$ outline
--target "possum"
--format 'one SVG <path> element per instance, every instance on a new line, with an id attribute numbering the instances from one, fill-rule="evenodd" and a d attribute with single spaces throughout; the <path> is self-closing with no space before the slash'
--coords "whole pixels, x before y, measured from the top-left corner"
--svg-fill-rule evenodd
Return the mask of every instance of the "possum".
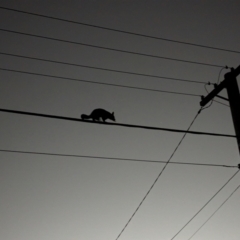
<path id="1" fill-rule="evenodd" d="M 82 120 L 91 119 L 94 121 L 100 121 L 101 118 L 104 123 L 106 120 L 107 119 L 111 119 L 109 120 L 115 121 L 115 119 L 114 112 L 111 113 L 103 109 L 96 109 L 92 111 L 90 115 L 82 114 L 81 117 Z"/>

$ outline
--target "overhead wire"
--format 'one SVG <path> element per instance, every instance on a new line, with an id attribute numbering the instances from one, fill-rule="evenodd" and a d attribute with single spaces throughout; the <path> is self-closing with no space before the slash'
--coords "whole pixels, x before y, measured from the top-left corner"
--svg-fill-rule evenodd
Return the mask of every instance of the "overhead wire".
<path id="1" fill-rule="evenodd" d="M 164 77 L 149 75 L 141 74 L 142 76 L 155 77 L 163 78 L 171 80 L 183 81 L 190 82 L 201 83 L 203 82 L 180 79 Z M 27 35 L 30 36 L 48 38 L 48 37 L 37 35 L 25 33 L 15 31 L 4 29 L 0 29 L 2 31 L 10 32 L 14 33 Z M 44 59 L 34 58 L 35 60 L 47 61 L 64 64 L 68 64 L 68 65 L 70 64 L 66 63 L 54 61 Z M 104 69 L 102 67 L 101 71 L 102 70 L 112 71 L 131 74 L 137 74 L 135 73 L 125 72 L 121 71 L 108 69 Z M 9 55 L 17 57 L 22 57 L 29 58 L 33 59 L 33 58 L 24 56 L 16 55 L 12 54 L 0 53 L 1 54 Z M 158 91 L 160 90 L 147 89 L 134 87 L 130 87 L 133 88 L 143 90 L 154 91 Z M 10 10 L 15 11 L 22 12 L 15 9 L 0 7 L 1 8 L 6 10 Z M 83 67 L 88 67 L 98 69 L 100 70 L 101 69 L 89 66 L 78 65 L 78 66 Z M 229 68 L 226 66 L 227 67 L 223 67 L 218 65 L 218 67 L 222 67 L 220 72 L 225 68 Z M 66 41 L 64 40 L 58 39 L 54 39 L 50 38 L 51 40 L 55 40 Z M 113 49 L 105 48 L 108 50 L 115 50 Z M 123 87 L 129 87 L 127 86 L 120 86 Z M 183 95 L 187 95 L 189 94 L 184 94 L 183 92 Z M 100 47 L 98 46 L 92 46 L 95 47 Z M 76 42 L 72 42 L 76 44 L 77 44 Z M 166 91 L 161 91 L 164 92 L 168 92 Z M 197 62 L 193 62 L 191 63 L 195 63 Z M 110 85 L 112 84 L 108 84 L 106 85 Z M 199 96 L 197 95 L 195 94 L 195 96 Z M 80 44 L 82 44 L 83 43 L 78 43 Z M 192 93 L 191 96 L 193 96 Z M 74 65 L 76 66 L 75 63 Z M 68 40 L 67 42 L 69 42 Z M 102 48 L 101 46 L 100 48 Z M 137 75 L 139 75 L 138 73 Z M 94 83 L 96 83 L 95 81 Z M 100 84 L 99 82 L 98 84 Z M 178 94 L 177 92 L 176 94 Z M 180 94 L 182 94 L 181 92 Z M 223 105 L 225 105 L 224 103 Z M 220 77 L 220 74 L 219 75 Z"/>
<path id="2" fill-rule="evenodd" d="M 55 119 L 72 121 L 77 122 L 81 122 L 93 124 L 107 125 L 112 126 L 118 126 L 130 128 L 135 128 L 153 130 L 160 131 L 164 131 L 180 133 L 186 133 L 200 135 L 206 135 L 210 136 L 223 137 L 236 138 L 236 135 L 224 134 L 213 133 L 207 132 L 194 131 L 186 130 L 175 129 L 156 127 L 139 125 L 129 124 L 117 123 L 105 122 L 97 121 L 83 120 L 79 118 L 77 118 L 67 117 L 54 115 L 37 113 L 33 112 L 20 111 L 0 108 L 0 112 L 4 112 L 16 114 L 32 116 L 38 117 L 49 118 Z"/>
<path id="3" fill-rule="evenodd" d="M 123 53 L 128 54 L 136 55 L 145 57 L 149 57 L 154 58 L 166 60 L 180 62 L 184 63 L 200 65 L 205 66 L 222 68 L 223 67 L 222 65 L 206 63 L 202 62 L 193 61 L 181 59 L 167 57 L 149 54 L 142 53 L 131 51 L 113 48 L 106 47 L 90 44 L 78 42 L 67 40 L 57 38 L 49 37 L 41 35 L 33 34 L 17 31 L 0 28 L 0 31 L 5 32 L 32 37 L 48 40 L 56 41 L 70 44 L 79 45 L 87 47 L 95 48 L 105 50 Z"/>
<path id="4" fill-rule="evenodd" d="M 131 89 L 141 90 L 148 91 L 165 93 L 179 95 L 191 96 L 196 97 L 200 97 L 200 95 L 191 93 L 185 93 L 181 92 L 171 91 L 156 89 L 144 88 L 140 87 L 130 86 L 125 85 L 117 84 L 102 82 L 87 80 L 80 79 L 74 78 L 65 77 L 53 75 L 38 73 L 17 70 L 4 68 L 0 68 L 1 71 L 5 71 L 19 73 L 37 76 L 44 77 L 48 77 L 58 79 L 74 81 L 87 83 L 104 85 L 116 87 L 126 88 Z"/>
<path id="5" fill-rule="evenodd" d="M 203 206 L 198 212 L 194 214 L 192 218 L 179 230 L 171 239 L 172 240 L 178 236 L 181 231 L 182 233 L 182 231 L 196 216 L 211 202 L 222 190 L 225 186 L 227 186 L 228 183 L 238 174 L 240 170 L 236 171 L 238 172 L 235 172 L 231 178 L 216 192 Z"/>
<path id="6" fill-rule="evenodd" d="M 151 89 L 138 87 L 122 85 L 118 84 L 107 83 L 94 81 L 80 79 L 74 78 L 65 77 L 53 75 L 38 73 L 30 72 L 26 71 L 14 70 L 16 69 L 2 68 L 0 66 L 0 70 L 3 71 L 18 73 L 37 76 L 43 77 L 47 77 L 59 79 L 74 81 L 80 82 L 84 82 L 94 84 L 106 85 L 109 86 L 126 88 L 140 90 L 150 91 L 157 92 L 161 92 L 169 94 L 183 95 L 187 96 L 200 97 L 200 95 L 191 93 L 185 93 L 181 92 L 171 91 L 156 89 Z M 229 107 L 229 106 L 216 100 L 213 100 L 213 101 L 218 103 L 219 104 Z"/>
<path id="7" fill-rule="evenodd" d="M 119 161 L 134 162 L 153 163 L 167 163 L 166 161 L 154 160 L 128 158 L 112 157 L 94 156 L 86 155 L 68 154 L 54 153 L 44 152 L 30 151 L 14 150 L 0 149 L 0 152 L 7 153 L 27 154 L 34 155 L 54 156 L 59 157 L 81 158 L 94 159 L 108 160 Z M 169 164 L 182 165 L 199 166 L 214 167 L 233 168 L 238 168 L 238 166 L 229 165 L 215 164 L 201 163 L 181 162 L 169 162 Z"/>
<path id="8" fill-rule="evenodd" d="M 140 208 L 143 203 L 146 199 L 159 179 L 169 163 L 179 147 L 184 139 L 186 135 L 197 118 L 198 116 L 201 112 L 201 110 L 199 110 L 194 118 L 190 124 L 187 130 L 184 134 L 179 142 L 173 152 L 164 166 L 151 186 L 139 204 L 136 209 L 131 216 L 123 228 L 118 235 L 116 239 L 117 240 L 118 240 L 129 224 Z"/>
<path id="9" fill-rule="evenodd" d="M 92 66 L 66 62 L 53 60 L 43 58 L 31 57 L 23 55 L 15 54 L 10 53 L 0 52 L 0 55 L 2 55 L 14 57 L 27 59 L 40 61 L 45 62 L 60 64 L 64 65 L 71 66 L 86 68 L 98 70 L 102 70 L 104 71 L 120 73 L 132 75 L 147 77 L 163 79 L 171 80 L 175 81 L 179 81 L 192 83 L 205 84 L 205 82 L 177 78 L 168 77 L 156 75 L 145 74 L 134 72 L 124 71 L 106 68 L 96 67 Z"/>
<path id="10" fill-rule="evenodd" d="M 106 50 L 116 51 L 120 52 L 125 53 L 135 54 L 148 57 L 161 58 L 161 59 L 177 61 L 195 64 L 205 65 L 217 67 L 221 67 L 220 65 L 216 65 L 203 63 L 190 61 L 179 59 L 170 58 L 159 56 L 146 54 L 129 51 L 122 50 L 118 49 L 108 48 L 94 45 L 86 44 L 75 42 L 64 40 L 53 38 L 38 35 L 30 34 L 25 33 L 0 29 L 2 31 L 6 31 L 14 33 L 26 35 L 34 37 L 43 38 L 50 40 L 60 41 L 62 42 L 75 44 L 79 44 L 85 46 L 98 48 Z M 117 239 L 121 236 L 122 233 L 125 229 L 132 219 L 132 218 L 136 213 L 143 202 L 152 189 L 164 170 L 171 159 L 180 145 L 185 136 L 186 136 L 187 132 L 186 132 L 176 148 L 170 158 L 166 163 L 166 164 L 161 172 L 149 190 L 140 204 L 132 216 L 118 236 Z M 188 129 L 189 130 L 194 121 L 195 121 L 196 117 L 195 118 Z M 154 91 L 150 89 L 145 89 L 143 90 L 147 90 Z M 29 73 L 32 74 L 39 75 L 41 74 Z M 196 44 L 192 44 L 186 43 L 190 45 L 194 45 Z M 220 50 L 227 51 L 223 49 L 222 49 Z M 132 88 L 137 88 L 135 87 L 129 87 Z M 167 92 L 165 91 L 160 91 L 163 92 Z M 177 42 L 179 41 L 175 41 L 173 42 Z M 142 88 L 138 88 L 136 89 L 140 89 Z M 213 48 L 216 49 L 218 48 Z M 59 78 L 61 77 L 56 77 Z"/>
<path id="11" fill-rule="evenodd" d="M 224 201 L 210 216 L 193 234 L 190 238 L 187 239 L 189 240 L 191 239 L 203 228 L 216 213 L 220 210 L 223 206 L 234 194 L 240 187 L 240 185 L 224 200 Z"/>
<path id="12" fill-rule="evenodd" d="M 183 227 L 170 239 L 173 240 L 189 223 L 206 207 L 213 199 L 232 179 L 240 170 L 240 169 L 227 181 L 228 182 L 224 184 L 222 188 L 220 188 L 216 194 L 215 193 L 211 199 L 210 197 L 210 200 L 195 214 Z M 225 68 L 229 68 L 227 67 L 228 66 L 224 67 L 219 71 L 218 77 L 218 81 L 216 82 L 219 82 L 220 75 L 222 71 Z M 212 105 L 213 101 L 213 99 L 210 104 L 206 107 L 202 107 L 201 110 L 204 110 L 208 108 Z M 206 83 L 204 86 L 207 93 L 208 91 L 206 87 L 207 84 Z M 195 232 L 192 236 L 191 238 L 197 233 Z M 209 86 L 211 84 L 209 83 L 208 83 Z"/>
<path id="13" fill-rule="evenodd" d="M 189 42 L 171 39 L 153 36 L 148 35 L 134 32 L 128 31 L 112 28 L 91 24 L 81 22 L 62 18 L 50 16 L 42 14 L 35 13 L 27 11 L 0 6 L 0 9 L 2 9 L 30 15 L 49 19 L 54 20 L 70 23 L 89 27 L 105 30 L 121 33 L 136 36 L 152 39 L 164 41 L 181 44 L 197 47 L 209 49 L 222 51 L 234 53 L 240 53 L 240 51 L 227 49 L 223 48 L 220 48 L 206 45 L 193 43 Z"/>
<path id="14" fill-rule="evenodd" d="M 56 20 L 78 24 L 107 30 L 129 34 L 137 36 L 145 37 L 155 39 L 177 43 L 199 47 L 229 52 L 236 53 L 240 53 L 240 51 L 237 51 L 220 48 L 197 44 L 186 42 L 152 36 L 115 29 L 88 24 L 49 16 L 40 14 L 37 14 L 25 11 L 3 7 L 0 7 L 2 9 L 23 13 Z M 219 65 L 204 63 L 172 58 L 165 57 L 147 54 L 134 52 L 111 48 L 104 47 L 93 45 L 75 42 L 60 39 L 37 35 L 8 30 L 0 29 L 2 31 L 10 32 L 14 33 L 19 34 L 51 40 L 64 42 L 66 43 L 77 44 L 85 46 L 120 52 L 139 55 L 147 57 L 159 58 L 167 60 L 183 62 L 187 63 L 203 65 L 215 67 L 223 67 Z M 165 162 L 166 164 L 156 180 L 155 181 L 139 206 L 132 217 L 133 217 L 138 210 L 142 203 L 150 192 L 157 181 L 168 164 L 183 140 L 198 115 L 198 113 L 187 130 L 171 156 L 167 162 Z M 191 221 L 195 218 L 197 214 L 201 212 L 206 205 L 222 190 L 239 171 L 239 169 L 228 181 L 200 210 L 171 240 L 175 238 Z M 210 219 L 239 188 L 240 184 L 235 190 L 220 206 L 211 216 L 207 221 L 211 220 Z M 30 74 L 39 75 L 65 79 L 57 76 L 46 75 L 26 72 L 20 71 L 15 71 Z M 168 91 L 155 90 L 151 89 L 145 89 L 133 87 L 128 88 L 133 88 L 151 91 L 155 91 L 168 92 Z M 124 228 L 117 238 L 118 239 L 122 233 L 126 229 Z M 128 225 L 132 218 L 131 217 L 126 226 Z M 183 93 L 170 92 L 177 94 L 181 94 Z M 175 163 L 178 164 L 189 164 L 187 163 Z M 127 72 L 118 71 L 118 72 L 127 73 Z M 44 153 L 36 153 L 39 154 L 46 154 Z M 27 152 L 32 154 L 34 152 Z M 134 73 L 128 73 L 129 74 L 136 74 Z M 120 86 L 123 87 L 129 87 L 127 86 Z M 40 60 L 39 58 L 34 60 Z M 151 77 L 157 77 L 156 75 Z M 1 152 L 6 150 L 0 150 Z M 11 152 L 17 152 L 16 150 Z M 102 70 L 107 70 L 105 69 L 99 69 Z M 186 95 L 191 95 L 189 94 L 183 94 Z M 57 155 L 55 154 L 49 154 L 52 155 Z M 198 96 L 197 94 L 193 96 Z M 58 62 L 62 64 L 64 63 Z M 70 79 L 73 80 L 77 79 Z M 196 234 L 191 237 L 190 239 Z"/>

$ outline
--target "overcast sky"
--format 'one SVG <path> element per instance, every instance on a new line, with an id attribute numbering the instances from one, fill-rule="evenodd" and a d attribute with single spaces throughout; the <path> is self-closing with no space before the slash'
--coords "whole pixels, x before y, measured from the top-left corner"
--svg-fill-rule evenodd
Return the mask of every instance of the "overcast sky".
<path id="1" fill-rule="evenodd" d="M 0 9 L 0 53 L 1 67 L 0 96 L 1 108 L 78 118 L 83 114 L 90 114 L 93 109 L 102 108 L 115 113 L 116 122 L 121 123 L 187 130 L 200 107 L 201 95 L 207 95 L 204 83 L 216 83 L 222 66 L 237 67 L 240 63 L 239 53 L 209 49 L 132 35 L 29 15 L 8 10 Z M 184 134 L 66 121 L 0 112 L 1 121 L 0 130 L 0 240 L 115 240 L 130 218 L 164 166 L 163 163 L 121 161 L 107 159 L 54 156 L 2 152 L 3 150 L 24 151 L 115 158 L 130 158 L 144 160 L 167 161 Z M 168 1 L 140 0 L 85 1 L 81 0 L 1 0 L 0 6 L 110 28 L 168 39 L 231 50 L 240 51 L 239 13 L 240 3 L 236 0 L 201 0 Z M 239 169 L 233 168 L 169 164 L 119 239 L 124 240 L 171 240 L 174 236 L 234 174 Z M 236 139 L 223 137 L 192 135 L 188 134 L 171 160 L 177 162 L 201 163 L 237 166 L 240 162 Z M 197 240 L 240 240 L 240 214 L 239 207 L 240 191 L 237 191 L 215 215 L 192 239 Z M 214 102 L 198 116 L 190 130 L 228 134 L 235 134 L 229 106 Z M 239 173 L 175 239 L 188 240 L 194 233 L 233 191 L 239 184 Z M 201 63 L 206 65 L 182 62 L 130 54 L 44 39 L 3 31 L 4 29 L 104 47 Z M 118 87 L 10 72 L 2 69 L 15 70 L 106 83 L 198 95 L 190 96 Z M 108 69 L 196 81 L 201 83 L 187 82 L 120 73 L 9 56 L 2 53 L 25 56 Z M 223 69 L 220 75 L 221 82 L 227 70 Z M 225 100 L 215 99 L 221 103 L 228 104 Z M 226 97 L 226 91 L 222 90 L 221 95 Z M 210 84 L 208 92 L 214 88 Z"/>

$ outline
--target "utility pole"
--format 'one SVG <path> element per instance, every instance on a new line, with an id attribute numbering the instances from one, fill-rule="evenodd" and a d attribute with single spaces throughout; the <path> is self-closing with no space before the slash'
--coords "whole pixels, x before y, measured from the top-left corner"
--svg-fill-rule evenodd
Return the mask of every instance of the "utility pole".
<path id="1" fill-rule="evenodd" d="M 236 69 L 232 68 L 230 72 L 229 72 L 224 75 L 224 79 L 219 85 L 215 85 L 215 89 L 210 92 L 207 96 L 202 98 L 202 100 L 199 104 L 203 107 L 204 106 L 214 98 L 220 92 L 225 88 L 226 88 L 228 96 L 228 99 L 230 106 L 233 122 L 234 127 L 236 135 L 239 152 L 240 154 L 240 95 L 237 81 L 237 77 L 240 73 L 240 64 Z"/>

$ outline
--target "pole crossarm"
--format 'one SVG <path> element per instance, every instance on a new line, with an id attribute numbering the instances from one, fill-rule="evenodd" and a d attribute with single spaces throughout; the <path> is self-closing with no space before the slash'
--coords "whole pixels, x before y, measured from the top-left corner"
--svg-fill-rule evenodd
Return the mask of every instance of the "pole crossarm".
<path id="1" fill-rule="evenodd" d="M 183 130 L 179 129 L 173 129 L 167 128 L 155 127 L 139 125 L 128 124 L 116 123 L 105 122 L 95 121 L 83 120 L 79 118 L 75 118 L 60 116 L 45 114 L 29 112 L 21 111 L 6 109 L 0 109 L 0 112 L 5 112 L 18 114 L 25 115 L 40 117 L 57 119 L 62 120 L 74 121 L 81 122 L 89 123 L 106 125 L 119 126 L 132 128 L 136 128 L 152 130 L 165 131 L 181 133 L 186 133 L 186 132 L 190 134 L 203 135 L 215 136 L 222 137 L 227 137 L 236 138 L 236 135 L 224 134 L 212 133 L 208 132 L 190 131 Z"/>
<path id="2" fill-rule="evenodd" d="M 231 72 L 225 74 L 225 78 L 224 79 L 220 84 L 216 86 L 214 90 L 213 90 L 205 97 L 204 97 L 200 103 L 200 104 L 202 107 L 206 105 L 208 103 L 220 92 L 225 88 L 227 87 L 229 81 L 236 78 L 240 73 L 240 64 L 236 69 L 232 69 Z"/>

